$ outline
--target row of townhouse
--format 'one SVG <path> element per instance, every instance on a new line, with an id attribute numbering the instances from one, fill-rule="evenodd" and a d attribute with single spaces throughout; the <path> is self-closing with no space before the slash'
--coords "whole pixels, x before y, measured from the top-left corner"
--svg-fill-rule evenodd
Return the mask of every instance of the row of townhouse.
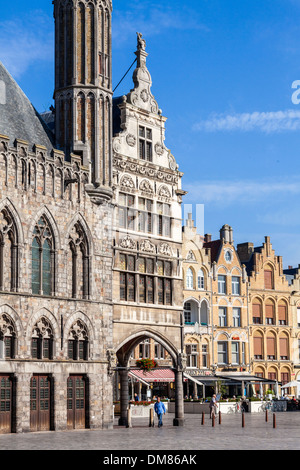
<path id="1" fill-rule="evenodd" d="M 213 241 L 211 235 L 200 236 L 190 214 L 183 229 L 183 254 L 184 302 L 184 339 L 188 374 L 196 379 L 185 384 L 185 395 L 202 395 L 202 389 L 198 384 L 218 385 L 211 380 L 212 376 L 221 380 L 220 385 L 224 384 L 223 392 L 261 394 L 271 389 L 278 395 L 285 393 L 298 394 L 298 390 L 293 388 L 283 389 L 284 385 L 297 379 L 300 368 L 300 268 L 283 270 L 282 257 L 275 254 L 268 236 L 262 245 L 256 248 L 253 243 L 234 244 L 232 227 L 225 225 L 221 228 L 219 239 Z"/>

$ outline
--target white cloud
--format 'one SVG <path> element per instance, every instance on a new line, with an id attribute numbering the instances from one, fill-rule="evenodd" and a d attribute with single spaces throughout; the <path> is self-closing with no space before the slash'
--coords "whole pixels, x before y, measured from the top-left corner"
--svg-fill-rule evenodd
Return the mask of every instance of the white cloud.
<path id="1" fill-rule="evenodd" d="M 293 181 L 280 179 L 280 181 L 243 181 L 245 180 L 235 181 L 229 180 L 204 182 L 206 181 L 199 181 L 185 184 L 185 188 L 188 192 L 188 199 L 200 204 L 205 203 L 213 203 L 221 205 L 230 204 L 234 202 L 236 204 L 246 204 L 259 202 L 264 203 L 267 201 L 271 201 L 275 204 L 285 198 L 295 197 L 300 195 L 300 182 L 295 180 Z"/>
<path id="2" fill-rule="evenodd" d="M 1 61 L 12 75 L 16 78 L 20 78 L 30 67 L 34 63 L 41 61 L 52 61 L 54 48 L 53 23 L 52 19 L 40 11 L 32 11 L 24 17 L 0 22 L 0 39 Z"/>
<path id="3" fill-rule="evenodd" d="M 300 130 L 300 111 L 292 110 L 285 110 L 287 111 L 267 112 L 259 112 L 235 114 L 228 115 L 222 114 L 215 114 L 210 116 L 207 120 L 203 120 L 195 124 L 194 130 L 209 132 L 228 131 L 241 131 L 245 132 L 254 131 L 259 131 L 267 134 L 285 131 L 296 131 Z"/>

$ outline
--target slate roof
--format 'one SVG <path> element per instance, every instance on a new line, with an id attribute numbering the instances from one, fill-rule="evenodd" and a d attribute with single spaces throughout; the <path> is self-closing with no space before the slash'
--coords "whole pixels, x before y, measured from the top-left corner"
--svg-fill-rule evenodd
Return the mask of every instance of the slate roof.
<path id="1" fill-rule="evenodd" d="M 31 147 L 35 144 L 45 146 L 49 152 L 53 149 L 53 135 L 29 100 L 15 81 L 8 72 L 0 61 L 0 134 L 10 137 L 10 145 L 14 144 L 15 139 L 19 139 L 27 141 Z"/>

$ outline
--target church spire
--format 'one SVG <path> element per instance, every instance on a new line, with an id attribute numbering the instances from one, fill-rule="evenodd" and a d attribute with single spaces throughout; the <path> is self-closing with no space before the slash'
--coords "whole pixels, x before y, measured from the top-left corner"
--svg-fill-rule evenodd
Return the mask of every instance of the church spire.
<path id="1" fill-rule="evenodd" d="M 55 36 L 55 89 L 54 93 L 56 126 L 56 146 L 65 152 L 67 158 L 73 153 L 80 155 L 84 165 L 90 167 L 90 185 L 95 188 L 111 187 L 112 181 L 112 158 L 111 154 L 112 124 L 112 85 L 111 62 L 111 22 L 112 4 L 111 0 L 94 0 L 89 2 L 74 0 L 54 0 Z"/>

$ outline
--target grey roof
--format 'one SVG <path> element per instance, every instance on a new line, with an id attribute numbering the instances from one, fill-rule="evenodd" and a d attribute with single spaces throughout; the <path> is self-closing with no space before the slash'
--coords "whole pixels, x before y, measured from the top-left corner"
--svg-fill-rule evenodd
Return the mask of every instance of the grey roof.
<path id="1" fill-rule="evenodd" d="M 35 144 L 45 146 L 49 152 L 53 149 L 53 135 L 23 92 L 8 72 L 0 61 L 0 134 L 10 137 L 10 143 L 12 146 L 16 138 L 27 141 L 31 147 Z"/>

